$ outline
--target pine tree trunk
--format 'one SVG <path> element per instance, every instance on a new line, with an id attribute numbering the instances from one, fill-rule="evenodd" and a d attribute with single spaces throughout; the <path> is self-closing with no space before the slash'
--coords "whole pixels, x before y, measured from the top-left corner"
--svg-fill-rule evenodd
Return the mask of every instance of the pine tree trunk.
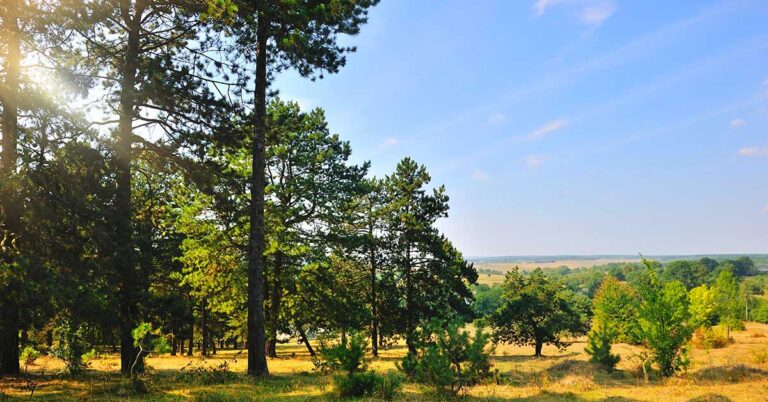
<path id="1" fill-rule="evenodd" d="M 410 252 L 410 244 L 408 244 L 406 248 L 406 257 L 405 255 L 406 265 L 405 279 L 406 285 L 406 342 L 409 353 L 416 355 L 417 352 L 414 337 L 415 326 L 414 317 L 412 272 L 412 268 Z"/>
<path id="2" fill-rule="evenodd" d="M 265 136 L 267 60 L 268 23 L 265 10 L 261 9 L 263 2 L 257 2 L 258 11 L 257 42 L 255 104 L 254 122 L 255 130 L 252 145 L 252 166 L 251 189 L 250 222 L 248 266 L 248 295 L 247 299 L 248 311 L 247 336 L 248 348 L 248 374 L 254 376 L 262 376 L 269 375 L 264 347 L 265 343 L 265 335 L 263 306 L 264 296 L 262 292 L 264 268 L 263 252 L 264 248 L 265 150 Z"/>
<path id="3" fill-rule="evenodd" d="M 128 31 L 128 39 L 123 62 L 120 101 L 120 111 L 116 145 L 116 161 L 117 183 L 115 207 L 115 225 L 118 244 L 115 264 L 121 280 L 120 297 L 120 315 L 121 373 L 128 374 L 137 355 L 137 351 L 133 344 L 131 332 L 136 324 L 138 317 L 135 270 L 133 254 L 131 196 L 131 171 L 133 136 L 132 126 L 134 117 L 136 75 L 138 69 L 140 22 L 142 10 L 130 10 L 130 1 L 122 1 L 121 6 Z M 143 358 L 140 357 L 135 369 L 139 372 L 143 371 Z M 129 17 L 131 13 L 135 13 L 133 17 Z"/>
<path id="4" fill-rule="evenodd" d="M 378 315 L 377 284 L 377 264 L 375 252 L 373 226 L 369 225 L 369 231 L 368 236 L 371 243 L 369 246 L 370 272 L 371 311 L 372 315 L 371 320 L 371 344 L 372 354 L 374 357 L 378 357 L 378 325 L 379 319 Z"/>
<path id="5" fill-rule="evenodd" d="M 6 13 L 3 17 L 4 35 L 7 39 L 6 52 L 5 78 L 4 87 L 1 93 L 2 99 L 2 152 L 0 177 L 11 177 L 15 175 L 18 158 L 17 148 L 18 136 L 18 98 L 20 67 L 20 43 L 18 22 L 19 0 L 8 0 L 6 4 Z M 12 289 L 3 290 L 4 299 L 0 308 L 0 375 L 16 375 L 20 373 L 19 360 L 19 349 L 20 307 L 14 297 L 8 297 Z M 16 189 L 8 189 L 3 207 L 5 215 L 5 228 L 7 235 L 0 229 L 0 241 L 4 241 L 5 247 L 13 247 L 14 241 L 20 233 L 21 224 L 18 203 L 15 199 Z M 4 257 L 4 262 L 13 263 L 13 258 L 9 255 Z"/>
<path id="6" fill-rule="evenodd" d="M 206 303 L 204 300 L 201 304 L 201 334 L 202 338 L 201 347 L 201 352 L 202 356 L 208 356 L 208 351 L 209 337 L 207 321 L 207 308 Z"/>

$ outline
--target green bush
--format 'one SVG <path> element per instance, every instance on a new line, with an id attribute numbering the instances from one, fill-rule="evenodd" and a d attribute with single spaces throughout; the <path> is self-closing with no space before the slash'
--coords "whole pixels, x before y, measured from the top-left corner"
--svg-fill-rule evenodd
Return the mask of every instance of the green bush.
<path id="1" fill-rule="evenodd" d="M 696 330 L 692 342 L 695 347 L 702 349 L 715 349 L 722 348 L 733 342 L 732 338 L 728 337 L 727 331 L 721 327 L 703 327 Z"/>
<path id="2" fill-rule="evenodd" d="M 25 366 L 33 365 L 34 361 L 40 356 L 40 352 L 34 348 L 30 346 L 26 346 L 22 351 L 20 356 L 22 361 L 23 361 Z"/>
<path id="3" fill-rule="evenodd" d="M 388 400 L 393 399 L 402 387 L 402 381 L 400 377 L 392 373 L 383 376 L 371 370 L 367 371 L 361 371 L 345 374 L 334 375 L 333 380 L 340 397 L 347 398 L 371 397 Z"/>
<path id="4" fill-rule="evenodd" d="M 59 324 L 55 327 L 53 333 L 54 343 L 52 349 L 53 356 L 62 360 L 65 365 L 65 369 L 71 376 L 75 376 L 85 371 L 89 364 L 82 359 L 83 355 L 88 346 L 87 337 L 89 329 L 85 324 L 78 323 L 68 317 L 64 317 L 59 320 Z"/>
<path id="5" fill-rule="evenodd" d="M 489 336 L 485 334 L 482 327 L 477 328 L 474 337 L 470 337 L 469 333 L 461 329 L 464 323 L 457 320 L 447 322 L 434 320 L 423 329 L 420 351 L 418 355 L 407 354 L 398 368 L 417 381 L 434 387 L 439 391 L 453 394 L 457 394 L 470 386 L 475 385 L 492 376 L 490 359 Z"/>
<path id="6" fill-rule="evenodd" d="M 366 370 L 370 361 L 366 356 L 368 342 L 366 333 L 354 333 L 342 337 L 339 343 L 333 346 L 326 346 L 322 342 L 319 351 L 319 359 L 314 361 L 316 368 L 324 372 L 331 372 L 339 370 L 347 372 L 349 374 Z"/>
<path id="7" fill-rule="evenodd" d="M 588 334 L 586 352 L 591 356 L 590 361 L 601 365 L 610 372 L 614 370 L 616 365 L 620 360 L 620 356 L 611 352 L 612 341 L 617 336 L 617 331 L 607 324 L 596 324 Z"/>
<path id="8" fill-rule="evenodd" d="M 230 370 L 229 364 L 226 360 L 215 366 L 211 366 L 206 364 L 195 366 L 191 361 L 180 370 L 176 377 L 176 381 L 189 384 L 205 385 L 209 385 L 229 383 L 238 379 L 238 375 Z"/>

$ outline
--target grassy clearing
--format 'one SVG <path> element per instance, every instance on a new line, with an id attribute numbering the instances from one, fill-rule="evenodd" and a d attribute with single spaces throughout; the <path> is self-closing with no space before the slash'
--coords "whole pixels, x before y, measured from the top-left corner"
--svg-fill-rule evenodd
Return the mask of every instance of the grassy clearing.
<path id="1" fill-rule="evenodd" d="M 610 375 L 589 364 L 582 339 L 563 351 L 545 346 L 543 359 L 531 358 L 532 349 L 499 344 L 495 354 L 495 364 L 501 375 L 499 382 L 475 387 L 465 396 L 465 400 L 606 401 L 768 401 L 768 336 L 768 325 L 749 323 L 746 331 L 733 333 L 735 342 L 722 349 L 692 349 L 693 364 L 689 373 L 679 378 L 645 381 L 635 356 L 640 349 L 627 345 L 616 345 L 615 350 L 623 357 L 616 372 Z M 280 358 L 270 360 L 271 377 L 265 380 L 254 380 L 245 376 L 246 361 L 234 351 L 226 350 L 211 358 L 158 356 L 147 359 L 152 372 L 147 382 L 151 393 L 147 395 L 135 395 L 131 389 L 130 381 L 116 373 L 118 362 L 116 356 L 108 355 L 94 360 L 88 375 L 73 380 L 55 373 L 62 368 L 61 362 L 48 357 L 41 358 L 29 369 L 30 375 L 21 378 L 0 380 L 0 400 L 28 399 L 34 386 L 33 400 L 54 401 L 103 401 L 123 400 L 146 401 L 317 401 L 336 400 L 330 377 L 316 373 L 305 349 L 297 344 L 280 345 Z M 181 367 L 217 366 L 226 360 L 235 374 L 222 381 L 208 384 L 203 378 L 180 375 Z M 398 401 L 439 401 L 447 398 L 417 384 L 406 384 Z M 405 353 L 399 345 L 386 351 L 371 366 L 378 371 L 394 370 L 396 361 Z"/>

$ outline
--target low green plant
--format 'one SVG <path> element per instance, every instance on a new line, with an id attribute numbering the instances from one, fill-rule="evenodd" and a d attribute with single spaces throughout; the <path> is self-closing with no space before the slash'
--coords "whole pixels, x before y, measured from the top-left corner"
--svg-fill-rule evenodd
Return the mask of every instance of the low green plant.
<path id="1" fill-rule="evenodd" d="M 379 399 L 392 399 L 400 390 L 402 381 L 399 377 L 391 373 L 383 376 L 372 370 L 368 370 L 370 359 L 366 357 L 368 342 L 366 334 L 362 333 L 353 333 L 342 337 L 339 343 L 328 347 L 323 339 L 320 343 L 319 356 L 314 362 L 317 370 L 327 373 L 337 371 L 345 373 L 333 375 L 333 380 L 340 397 L 344 398 L 353 397 L 375 397 Z"/>
<path id="2" fill-rule="evenodd" d="M 587 343 L 585 350 L 590 356 L 590 361 L 598 364 L 605 368 L 608 372 L 612 372 L 620 360 L 620 356 L 616 354 L 611 353 L 612 341 L 617 336 L 617 331 L 607 324 L 596 324 L 588 334 Z"/>
<path id="3" fill-rule="evenodd" d="M 82 359 L 88 344 L 87 340 L 88 336 L 89 328 L 86 324 L 77 322 L 69 317 L 60 317 L 58 325 L 54 328 L 53 335 L 54 341 L 52 349 L 52 355 L 60 359 L 64 362 L 66 372 L 74 377 L 84 372 L 90 364 Z"/>
<path id="4" fill-rule="evenodd" d="M 692 342 L 695 347 L 702 349 L 715 349 L 722 348 L 733 342 L 733 339 L 728 337 L 727 331 L 721 327 L 702 327 L 697 329 L 694 335 Z"/>
<path id="5" fill-rule="evenodd" d="M 313 361 L 317 369 L 324 372 L 343 371 L 350 373 L 365 371 L 370 363 L 370 359 L 366 357 L 366 354 L 368 342 L 366 334 L 360 332 L 343 336 L 338 344 L 331 346 L 327 346 L 323 340 L 319 349 L 319 358 Z"/>
<path id="6" fill-rule="evenodd" d="M 490 337 L 486 334 L 481 326 L 477 327 L 474 337 L 470 337 L 469 331 L 462 330 L 463 324 L 460 320 L 446 321 L 434 320 L 422 329 L 420 336 L 422 345 L 417 356 L 409 353 L 397 367 L 411 378 L 419 382 L 433 386 L 440 392 L 456 394 L 493 376 L 490 355 L 493 349 L 489 345 Z"/>
<path id="7" fill-rule="evenodd" d="M 233 382 L 238 379 L 238 374 L 231 371 L 229 363 L 226 360 L 215 366 L 205 364 L 201 365 L 194 365 L 191 361 L 181 368 L 179 372 L 176 376 L 177 381 L 189 384 L 204 385 L 208 385 L 223 384 Z"/>
<path id="8" fill-rule="evenodd" d="M 388 373 L 385 375 L 381 375 L 371 370 L 342 374 L 338 374 L 333 377 L 333 380 L 340 397 L 345 398 L 349 398 L 372 397 L 378 399 L 390 400 L 394 398 L 400 390 L 402 386 L 402 379 L 397 375 L 393 373 Z"/>
<path id="9" fill-rule="evenodd" d="M 25 366 L 29 366 L 34 364 L 35 360 L 40 357 L 40 352 L 31 346 L 25 346 L 22 351 L 20 356 L 22 361 L 23 361 Z"/>

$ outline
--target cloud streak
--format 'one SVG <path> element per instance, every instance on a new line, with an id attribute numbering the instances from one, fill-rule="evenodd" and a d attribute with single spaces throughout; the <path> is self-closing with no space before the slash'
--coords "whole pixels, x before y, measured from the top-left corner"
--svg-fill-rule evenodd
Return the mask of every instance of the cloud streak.
<path id="1" fill-rule="evenodd" d="M 764 147 L 759 147 L 754 146 L 750 147 L 746 147 L 740 148 L 737 152 L 738 156 L 749 157 L 768 157 L 768 146 Z"/>
<path id="2" fill-rule="evenodd" d="M 740 118 L 734 118 L 736 119 L 732 119 L 729 124 L 730 128 L 735 129 L 743 126 L 747 124 L 748 123 L 744 120 Z"/>
<path id="3" fill-rule="evenodd" d="M 563 118 L 551 121 L 540 127 L 527 135 L 527 138 L 533 140 L 541 139 L 548 134 L 562 129 L 568 126 L 568 122 L 567 119 Z"/>

